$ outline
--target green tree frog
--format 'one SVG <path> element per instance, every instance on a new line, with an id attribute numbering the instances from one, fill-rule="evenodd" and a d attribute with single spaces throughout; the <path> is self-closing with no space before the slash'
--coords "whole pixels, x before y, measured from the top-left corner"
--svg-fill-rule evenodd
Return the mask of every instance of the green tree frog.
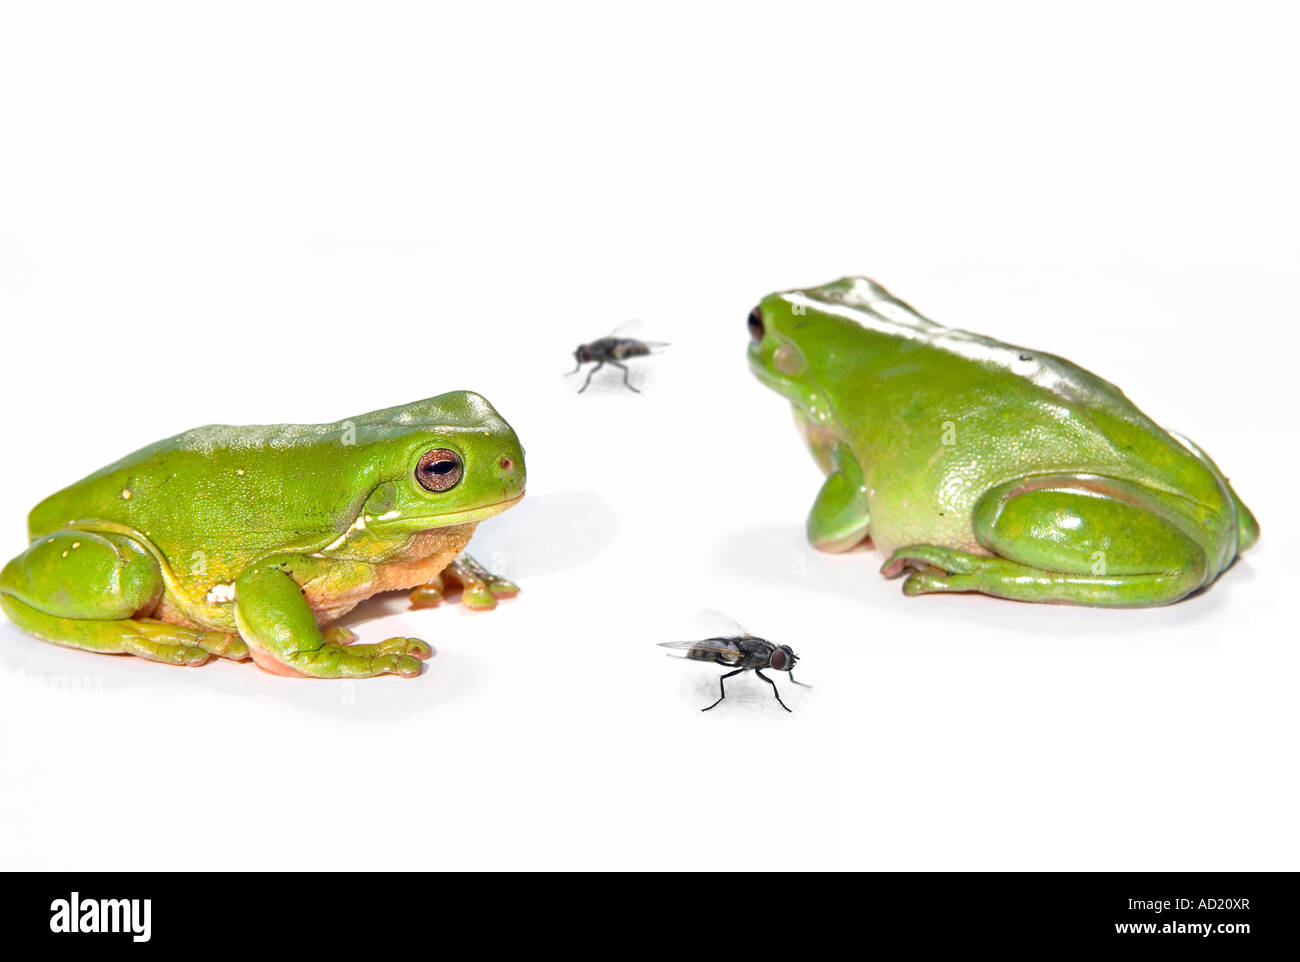
<path id="1" fill-rule="evenodd" d="M 1210 458 L 1188 439 L 1163 429 L 1139 411 L 1117 387 L 1060 357 L 937 325 L 865 277 L 848 277 L 815 289 L 775 293 L 765 298 L 748 317 L 750 367 L 759 380 L 791 401 L 797 426 L 826 478 L 807 519 L 807 534 L 814 547 L 842 552 L 868 539 L 888 557 L 881 570 L 887 578 L 907 573 L 904 593 L 975 592 L 1016 600 L 1103 606 L 1144 606 L 1171 603 L 1210 583 L 1259 537 L 1257 522 Z"/>
<path id="2" fill-rule="evenodd" d="M 513 430 L 481 395 L 457 391 L 325 425 L 203 426 L 145 447 L 47 498 L 29 513 L 30 546 L 0 572 L 0 604 L 14 624 L 49 642 L 96 652 L 130 654 L 175 665 L 198 665 L 216 657 L 252 661 L 273 674 L 329 678 L 419 674 L 432 649 L 421 640 L 401 637 L 360 645 L 345 627 L 325 627 L 375 592 L 408 589 L 417 608 L 440 601 L 444 575 L 460 583 L 464 604 L 485 609 L 519 590 L 461 554 L 478 523 L 518 503 L 526 488 L 523 450 Z"/>

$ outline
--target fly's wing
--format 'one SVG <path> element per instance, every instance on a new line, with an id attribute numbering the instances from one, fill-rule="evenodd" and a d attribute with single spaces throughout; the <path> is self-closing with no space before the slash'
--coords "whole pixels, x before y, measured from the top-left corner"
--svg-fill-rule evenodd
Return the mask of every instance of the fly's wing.
<path id="1" fill-rule="evenodd" d="M 634 319 L 625 322 L 614 329 L 606 336 L 616 339 L 627 339 L 639 341 L 652 351 L 660 350 L 669 346 L 667 342 L 663 342 L 647 340 L 642 336 L 645 325 L 642 319 Z"/>
<path id="2" fill-rule="evenodd" d="M 609 332 L 608 336 L 615 338 L 629 338 L 638 339 L 644 327 L 644 321 L 640 319 L 633 319 L 624 322 Z"/>
<path id="3" fill-rule="evenodd" d="M 730 660 L 737 660 L 744 656 L 733 639 L 719 637 L 695 641 L 678 641 L 657 643 L 662 647 L 687 651 L 690 658 L 689 652 L 696 652 L 714 654 Z"/>
<path id="4" fill-rule="evenodd" d="M 738 637 L 749 638 L 755 637 L 749 631 L 729 617 L 715 610 L 709 609 L 702 609 L 696 614 L 696 622 L 710 634 L 727 638 L 734 638 Z"/>

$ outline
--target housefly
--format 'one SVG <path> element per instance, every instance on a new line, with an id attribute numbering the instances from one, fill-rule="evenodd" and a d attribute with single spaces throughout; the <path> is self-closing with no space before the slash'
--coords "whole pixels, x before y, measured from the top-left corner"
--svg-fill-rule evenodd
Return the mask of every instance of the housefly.
<path id="1" fill-rule="evenodd" d="M 719 631 L 715 636 L 697 641 L 683 641 L 658 643 L 663 647 L 687 651 L 683 658 L 714 663 L 735 669 L 719 677 L 720 698 L 701 711 L 709 711 L 725 699 L 725 679 L 752 669 L 757 676 L 772 686 L 777 701 L 787 712 L 791 711 L 782 700 L 775 682 L 762 671 L 766 668 L 789 672 L 791 682 L 802 687 L 812 687 L 794 679 L 791 671 L 799 659 L 790 646 L 778 644 L 752 635 L 736 624 L 721 616 L 714 616 L 715 620 L 720 620 Z"/>
<path id="2" fill-rule="evenodd" d="M 631 385 L 629 379 L 629 369 L 624 361 L 629 358 L 649 355 L 669 345 L 662 342 L 644 341 L 632 335 L 640 322 L 633 321 L 621 326 L 609 335 L 579 346 L 574 351 L 576 365 L 573 371 L 567 372 L 566 377 L 577 373 L 583 364 L 594 362 L 596 366 L 590 370 L 584 383 L 577 393 L 583 393 L 591 382 L 593 375 L 607 363 L 623 370 L 623 383 L 633 392 L 640 393 L 639 389 Z"/>

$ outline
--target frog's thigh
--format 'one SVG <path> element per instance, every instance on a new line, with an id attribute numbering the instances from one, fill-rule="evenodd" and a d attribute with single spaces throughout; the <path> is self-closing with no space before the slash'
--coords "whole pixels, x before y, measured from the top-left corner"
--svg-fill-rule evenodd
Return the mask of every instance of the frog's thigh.
<path id="1" fill-rule="evenodd" d="M 163 583 L 156 561 L 139 545 L 129 538 L 116 535 L 101 535 L 83 531 L 67 530 L 53 533 L 32 543 L 26 551 L 8 563 L 0 575 L 0 592 L 44 613 L 62 618 L 107 620 L 128 618 L 140 612 L 151 610 L 161 596 Z"/>
<path id="2" fill-rule="evenodd" d="M 14 623 L 35 636 L 60 645 L 109 654 L 131 654 L 171 664 L 191 665 L 204 663 L 214 654 L 230 655 L 231 636 L 217 632 L 196 631 L 133 616 L 153 609 L 164 590 L 156 562 L 143 548 L 129 538 L 71 530 L 58 532 L 34 542 L 24 553 L 11 561 L 0 574 L 0 604 Z"/>
<path id="3" fill-rule="evenodd" d="M 909 595 L 934 591 L 974 591 L 1019 600 L 1115 606 L 1155 605 L 1175 601 L 1204 583 L 1208 563 L 1202 548 L 1163 516 L 1139 486 L 1104 478 L 1055 478 L 1013 482 L 991 490 L 976 505 L 973 516 L 976 539 L 998 556 L 985 558 L 942 547 L 919 545 L 899 549 L 884 567 L 888 575 L 909 567 L 917 571 L 904 586 Z"/>
<path id="4" fill-rule="evenodd" d="M 837 552 L 849 550 L 861 542 L 869 534 L 869 521 L 866 489 L 860 468 L 852 457 L 837 457 L 837 468 L 829 474 L 819 492 L 807 519 L 806 530 L 809 541 L 819 550 Z"/>
<path id="5" fill-rule="evenodd" d="M 1201 547 L 1164 517 L 1152 502 L 1145 500 L 1140 486 L 1092 478 L 1085 480 L 1059 479 L 1044 484 L 1016 482 L 996 488 L 980 499 L 973 512 L 976 539 L 1002 557 L 1044 569 L 1073 573 L 1118 575 L 1176 573 L 1192 568 L 1204 575 L 1205 557 Z"/>

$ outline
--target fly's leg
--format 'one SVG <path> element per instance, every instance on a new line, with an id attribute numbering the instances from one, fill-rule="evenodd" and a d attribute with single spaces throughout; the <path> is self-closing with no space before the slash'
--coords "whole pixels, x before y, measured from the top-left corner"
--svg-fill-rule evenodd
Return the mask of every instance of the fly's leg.
<path id="1" fill-rule="evenodd" d="M 641 393 L 639 389 L 631 385 L 629 379 L 629 369 L 627 365 L 612 359 L 609 363 L 623 370 L 623 382 L 629 389 L 636 393 Z"/>
<path id="2" fill-rule="evenodd" d="M 746 670 L 742 668 L 723 675 L 719 679 L 721 695 L 719 699 L 700 711 L 707 711 L 717 706 L 721 701 L 725 699 L 725 679 L 741 673 Z"/>
<path id="3" fill-rule="evenodd" d="M 789 672 L 789 679 L 792 683 L 801 687 L 810 688 L 814 686 L 804 683 L 798 681 L 793 678 L 792 672 Z"/>
<path id="4" fill-rule="evenodd" d="M 763 674 L 762 669 L 755 669 L 756 675 L 773 687 L 775 697 L 779 704 L 788 712 L 792 711 L 785 704 L 780 697 L 778 689 L 774 680 Z"/>
<path id="5" fill-rule="evenodd" d="M 578 393 L 581 394 L 587 389 L 595 373 L 603 367 L 605 361 L 601 358 L 589 372 L 583 386 Z"/>
<path id="6" fill-rule="evenodd" d="M 564 376 L 571 376 L 579 371 L 581 367 L 581 361 L 579 361 L 573 370 L 569 372 L 566 372 Z"/>

